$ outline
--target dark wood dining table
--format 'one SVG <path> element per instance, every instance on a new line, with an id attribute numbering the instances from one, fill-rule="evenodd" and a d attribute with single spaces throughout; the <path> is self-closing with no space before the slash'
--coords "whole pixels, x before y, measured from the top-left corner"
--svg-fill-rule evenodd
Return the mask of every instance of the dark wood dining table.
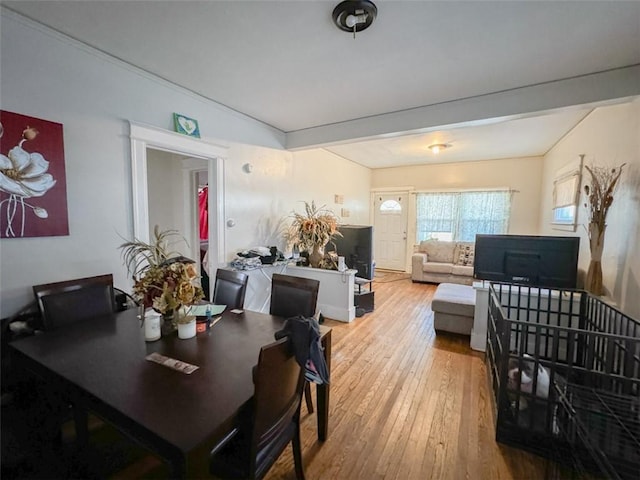
<path id="1" fill-rule="evenodd" d="M 11 344 L 18 362 L 41 376 L 66 394 L 76 409 L 95 413 L 168 462 L 174 478 L 200 478 L 208 472 L 209 450 L 230 431 L 242 406 L 253 397 L 252 367 L 257 363 L 260 347 L 274 341 L 274 333 L 282 328 L 285 319 L 248 310 L 238 314 L 225 311 L 221 319 L 207 331 L 187 340 L 179 339 L 175 333 L 154 342 L 145 342 L 143 329 L 134 308 L 117 314 L 96 318 L 16 341 Z M 324 441 L 328 434 L 329 385 L 317 385 L 317 410 L 318 440 Z M 145 359 L 153 352 L 200 367 L 190 375 Z M 321 325 L 322 342 L 328 369 L 331 365 L 331 329 Z"/>

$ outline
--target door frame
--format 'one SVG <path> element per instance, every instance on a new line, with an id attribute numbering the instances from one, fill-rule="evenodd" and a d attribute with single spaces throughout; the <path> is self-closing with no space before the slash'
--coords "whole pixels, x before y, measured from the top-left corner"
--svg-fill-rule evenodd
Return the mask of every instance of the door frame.
<path id="1" fill-rule="evenodd" d="M 380 187 L 371 189 L 370 198 L 370 222 L 374 227 L 374 237 L 376 232 L 375 223 L 375 197 L 379 194 L 386 194 L 397 193 L 402 195 L 406 195 L 407 201 L 407 219 L 405 247 L 405 263 L 404 272 L 411 272 L 411 257 L 413 253 L 413 243 L 408 239 L 415 239 L 415 221 L 416 217 L 415 202 L 411 202 L 415 188 L 414 186 L 399 186 L 397 187 Z M 374 246 L 376 243 L 374 238 Z"/>
<path id="2" fill-rule="evenodd" d="M 155 127 L 137 123 L 130 121 L 131 160 L 132 178 L 132 216 L 134 237 L 145 242 L 149 242 L 149 221 L 147 175 L 147 148 L 159 150 L 183 156 L 208 159 L 208 177 L 210 186 L 215 186 L 215 195 L 209 195 L 209 239 L 215 239 L 215 248 L 209 250 L 209 260 L 210 270 L 222 265 L 225 253 L 224 204 L 224 160 L 228 147 Z M 184 178 L 176 181 L 186 181 Z"/>

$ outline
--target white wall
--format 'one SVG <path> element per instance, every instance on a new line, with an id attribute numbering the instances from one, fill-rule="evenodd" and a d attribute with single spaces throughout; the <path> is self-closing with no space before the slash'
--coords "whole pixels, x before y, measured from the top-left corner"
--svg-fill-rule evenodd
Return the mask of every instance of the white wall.
<path id="1" fill-rule="evenodd" d="M 147 173 L 150 237 L 151 238 L 156 224 L 162 230 L 172 229 L 181 231 L 183 222 L 182 215 L 186 194 L 183 190 L 181 160 L 178 156 L 162 151 L 147 149 Z"/>
<path id="2" fill-rule="evenodd" d="M 312 200 L 329 203 L 334 193 L 342 193 L 354 203 L 352 211 L 363 209 L 362 218 L 368 218 L 369 171 L 320 150 L 293 154 L 280 150 L 284 137 L 279 131 L 123 64 L 3 9 L 1 23 L 0 55 L 2 78 L 0 89 L 1 109 L 63 123 L 70 236 L 0 240 L 0 317 L 14 313 L 32 298 L 31 285 L 112 272 L 117 286 L 128 288 L 128 279 L 117 248 L 123 237 L 130 239 L 133 233 L 130 147 L 127 122 L 132 121 L 170 129 L 173 111 L 198 119 L 202 138 L 223 139 L 232 145 L 225 163 L 226 202 L 228 215 L 237 218 L 238 227 L 226 231 L 227 252 L 269 241 L 275 225 L 293 209 L 297 200 Z M 240 167 L 248 161 L 257 167 L 248 177 Z M 241 143 L 261 146 L 250 147 Z"/>
<path id="3" fill-rule="evenodd" d="M 546 154 L 544 161 L 540 233 L 550 235 L 567 235 L 562 231 L 554 230 L 551 225 L 553 179 L 556 171 L 574 160 L 581 154 L 585 154 L 584 162 L 588 165 L 615 166 L 626 163 L 622 177 L 607 218 L 607 227 L 603 257 L 603 283 L 609 297 L 626 313 L 636 318 L 640 318 L 640 242 L 640 98 L 630 103 L 597 108 Z M 575 233 L 569 234 L 581 236 L 581 248 L 579 258 L 579 269 L 586 271 L 590 258 L 588 242 L 585 226 L 588 221 L 587 211 L 584 206 L 585 198 L 582 194 L 578 214 L 578 226 Z M 583 170 L 582 184 L 589 183 L 590 175 Z"/>
<path id="4" fill-rule="evenodd" d="M 350 209 L 350 217 L 342 219 L 344 223 L 369 224 L 369 191 L 371 179 L 371 170 L 345 160 L 322 149 L 294 152 L 286 152 L 248 145 L 232 144 L 229 150 L 229 156 L 225 161 L 225 189 L 227 196 L 225 219 L 233 219 L 237 224 L 231 228 L 227 227 L 226 241 L 229 261 L 239 251 L 259 245 L 285 247 L 282 237 L 283 229 L 291 223 L 290 215 L 295 211 L 304 212 L 304 201 L 314 201 L 318 207 L 325 206 L 339 216 L 342 208 Z M 334 204 L 334 194 L 344 195 L 344 204 Z M 253 171 L 247 174 L 242 168 L 245 163 L 252 163 Z M 255 211 L 261 211 L 264 215 L 256 216 Z"/>
<path id="5" fill-rule="evenodd" d="M 374 170 L 372 174 L 372 189 L 387 189 L 395 187 L 411 187 L 416 190 L 460 190 L 485 188 L 489 189 L 506 187 L 516 191 L 513 196 L 509 232 L 513 234 L 536 234 L 539 220 L 540 190 L 542 175 L 543 159 L 539 157 L 511 159 L 401 167 Z M 408 240 L 410 246 L 415 242 L 415 202 L 411 201 L 409 212 L 409 225 Z"/>

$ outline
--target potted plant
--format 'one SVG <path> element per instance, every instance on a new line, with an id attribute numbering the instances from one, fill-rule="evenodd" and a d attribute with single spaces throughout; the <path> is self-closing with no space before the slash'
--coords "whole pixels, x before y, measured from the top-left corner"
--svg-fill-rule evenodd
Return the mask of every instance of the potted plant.
<path id="1" fill-rule="evenodd" d="M 293 219 L 290 230 L 289 239 L 292 243 L 296 244 L 300 250 L 308 252 L 309 256 L 309 262 L 312 267 L 318 268 L 323 258 L 323 251 L 326 244 L 333 238 L 337 236 L 342 236 L 338 230 L 338 220 L 334 213 L 323 206 L 317 209 L 314 200 L 310 203 L 304 202 L 306 211 L 302 214 L 295 212 L 292 213 Z"/>
<path id="2" fill-rule="evenodd" d="M 123 260 L 134 282 L 133 291 L 133 296 L 145 309 L 150 308 L 162 314 L 165 320 L 163 327 L 163 333 L 167 333 L 173 323 L 178 324 L 193 322 L 195 327 L 195 317 L 188 314 L 189 307 L 205 296 L 199 282 L 199 278 L 194 261 L 182 256 L 177 252 L 172 250 L 169 241 L 172 237 L 179 236 L 178 232 L 174 230 L 161 231 L 157 225 L 154 229 L 153 240 L 149 243 L 144 242 L 137 239 L 123 243 L 120 247 Z"/>

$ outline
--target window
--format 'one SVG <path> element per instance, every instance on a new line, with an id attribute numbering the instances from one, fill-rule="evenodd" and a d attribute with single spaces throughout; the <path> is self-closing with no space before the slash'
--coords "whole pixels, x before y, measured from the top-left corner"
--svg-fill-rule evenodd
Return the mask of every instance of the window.
<path id="1" fill-rule="evenodd" d="M 386 200 L 380 205 L 379 210 L 381 214 L 393 214 L 400 215 L 402 212 L 402 206 L 398 201 L 394 200 Z"/>
<path id="2" fill-rule="evenodd" d="M 566 226 L 575 230 L 579 187 L 580 185 L 580 170 L 574 170 L 563 175 L 558 173 L 554 182 L 553 197 L 553 218 L 552 223 L 557 226 Z"/>
<path id="3" fill-rule="evenodd" d="M 581 180 L 581 172 L 583 165 L 584 153 L 569 161 L 555 172 L 555 176 L 553 184 L 552 212 L 552 228 L 559 230 L 575 231 L 577 220 L 579 196 Z"/>
<path id="4" fill-rule="evenodd" d="M 507 189 L 498 191 L 456 192 L 426 193 L 417 195 L 417 242 L 430 239 L 474 242 L 476 234 L 502 234 L 507 233 L 510 209 L 511 194 Z"/>

